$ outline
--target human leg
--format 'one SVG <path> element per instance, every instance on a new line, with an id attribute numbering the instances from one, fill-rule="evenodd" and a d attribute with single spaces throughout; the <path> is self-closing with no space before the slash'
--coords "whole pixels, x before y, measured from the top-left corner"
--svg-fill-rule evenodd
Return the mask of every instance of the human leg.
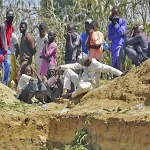
<path id="1" fill-rule="evenodd" d="M 12 83 L 11 83 L 13 80 L 15 85 L 13 86 L 16 86 L 15 82 L 16 80 L 16 58 L 14 54 L 12 54 L 10 55 L 11 61 L 12 71 L 11 72 L 10 79 L 8 85 L 10 88 L 12 85 Z"/>
<path id="2" fill-rule="evenodd" d="M 123 46 L 120 51 L 119 58 L 120 66 L 120 70 L 123 71 L 125 70 L 125 65 L 124 64 L 126 55 L 130 58 L 135 65 L 138 65 L 138 56 L 137 52 L 133 49 L 127 46 Z"/>
<path id="3" fill-rule="evenodd" d="M 73 98 L 81 94 L 89 92 L 92 88 L 93 90 L 93 87 L 91 83 L 92 82 L 80 82 L 78 88 L 72 93 L 71 97 Z"/>
<path id="4" fill-rule="evenodd" d="M 38 88 L 38 92 L 40 99 L 40 100 L 43 104 L 47 103 L 45 101 L 47 89 L 44 83 L 42 82 L 38 83 L 37 82 Z"/>
<path id="5" fill-rule="evenodd" d="M 79 84 L 79 78 L 78 74 L 74 72 L 74 71 L 70 69 L 66 69 L 64 73 L 64 84 L 63 88 L 69 90 L 71 90 L 71 82 L 76 86 L 80 85 Z"/>
<path id="6" fill-rule="evenodd" d="M 10 79 L 11 69 L 10 56 L 10 51 L 8 51 L 7 58 L 4 60 L 3 65 L 3 73 L 4 75 L 2 81 L 5 85 L 8 85 L 8 83 Z M 2 54 L 1 51 L 0 53 Z"/>

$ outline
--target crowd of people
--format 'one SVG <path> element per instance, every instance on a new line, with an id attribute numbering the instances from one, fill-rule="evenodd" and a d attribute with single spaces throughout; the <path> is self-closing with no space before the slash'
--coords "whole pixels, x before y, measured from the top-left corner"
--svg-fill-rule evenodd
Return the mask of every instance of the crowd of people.
<path id="1" fill-rule="evenodd" d="M 144 32 L 144 28 L 143 25 L 137 24 L 130 30 L 128 32 L 127 20 L 119 17 L 119 7 L 114 6 L 109 18 L 110 22 L 108 26 L 108 39 L 111 43 L 110 48 L 112 59 L 112 66 L 103 63 L 103 51 L 108 48 L 108 44 L 104 39 L 104 34 L 98 30 L 99 26 L 97 21 L 88 18 L 85 22 L 85 31 L 81 34 L 77 33 L 75 24 L 73 23 L 68 24 L 66 33 L 64 36 L 66 41 L 65 48 L 65 64 L 61 65 L 57 65 L 57 56 L 58 46 L 55 39 L 57 33 L 53 30 L 47 31 L 46 23 L 41 23 L 39 26 L 39 36 L 36 40 L 31 34 L 27 32 L 28 27 L 26 22 L 21 22 L 19 28 L 22 35 L 20 42 L 15 34 L 13 26 L 14 12 L 11 8 L 6 12 L 6 19 L 0 27 L 0 64 L 3 70 L 2 83 L 9 87 L 13 84 L 17 91 L 17 98 L 30 104 L 33 103 L 32 98 L 35 96 L 40 102 L 45 103 L 58 100 L 59 97 L 68 98 L 73 98 L 81 94 L 89 92 L 90 90 L 99 86 L 99 82 L 102 72 L 109 73 L 116 75 L 113 77 L 119 76 L 125 73 L 125 65 L 126 55 L 131 59 L 133 64 L 137 66 L 150 57 L 149 38 Z M 33 58 L 35 58 L 35 68 L 32 64 Z M 16 59 L 19 63 L 19 67 L 16 66 Z"/>

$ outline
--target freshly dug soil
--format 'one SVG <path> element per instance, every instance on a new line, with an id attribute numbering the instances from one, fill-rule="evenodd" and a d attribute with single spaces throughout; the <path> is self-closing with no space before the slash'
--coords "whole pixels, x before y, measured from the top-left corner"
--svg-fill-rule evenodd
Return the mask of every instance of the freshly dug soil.
<path id="1" fill-rule="evenodd" d="M 69 144 L 73 141 L 75 134 L 79 129 L 84 128 L 88 129 L 88 143 L 92 144 L 94 150 L 98 150 L 100 145 L 102 150 L 150 150 L 150 106 L 150 59 L 138 67 L 131 70 L 124 76 L 117 78 L 105 85 L 91 91 L 82 97 L 73 100 L 73 102 L 81 102 L 75 105 L 72 104 L 71 109 L 67 109 L 67 112 L 63 111 L 68 105 L 68 100 L 58 103 L 52 103 L 48 104 L 48 110 L 41 106 L 24 104 L 24 103 L 17 100 L 14 96 L 15 92 L 0 83 L 0 124 L 1 128 L 0 137 L 0 149 L 17 150 L 15 149 L 21 150 L 25 149 L 34 150 L 47 149 L 51 150 L 55 147 L 60 149 L 65 145 Z"/>

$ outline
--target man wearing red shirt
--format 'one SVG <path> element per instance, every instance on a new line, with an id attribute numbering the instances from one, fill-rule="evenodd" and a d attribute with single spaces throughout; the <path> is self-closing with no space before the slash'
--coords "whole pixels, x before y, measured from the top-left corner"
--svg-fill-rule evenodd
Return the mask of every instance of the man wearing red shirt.
<path id="1" fill-rule="evenodd" d="M 0 25 L 0 54 L 4 56 L 5 60 L 4 58 L 3 64 L 4 74 L 2 81 L 5 85 L 7 85 L 9 81 L 11 72 L 10 56 L 10 50 L 9 52 L 11 37 L 14 30 L 13 25 L 12 27 L 12 23 L 14 18 L 14 13 L 12 9 L 9 9 L 6 13 L 6 19 L 3 24 Z"/>

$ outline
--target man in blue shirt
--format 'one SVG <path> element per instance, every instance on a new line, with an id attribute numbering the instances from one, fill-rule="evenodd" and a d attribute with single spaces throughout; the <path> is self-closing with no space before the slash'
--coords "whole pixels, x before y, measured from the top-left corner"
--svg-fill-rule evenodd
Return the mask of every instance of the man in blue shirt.
<path id="1" fill-rule="evenodd" d="M 121 47 L 123 46 L 125 38 L 125 35 L 124 35 L 127 30 L 127 21 L 124 19 L 119 17 L 119 7 L 115 6 L 112 9 L 111 16 L 109 18 L 110 22 L 111 21 L 108 26 L 108 38 L 111 42 L 111 46 L 110 48 L 112 59 L 112 66 L 118 69 L 119 69 L 120 65 L 119 67 L 119 62 L 118 58 L 120 50 Z"/>
<path id="2" fill-rule="evenodd" d="M 81 41 L 82 47 L 82 51 L 87 54 L 89 53 L 89 51 L 86 47 L 85 45 L 88 37 L 89 35 L 89 26 L 92 21 L 91 19 L 87 19 L 85 22 L 85 32 L 84 32 L 81 34 L 82 42 Z"/>

